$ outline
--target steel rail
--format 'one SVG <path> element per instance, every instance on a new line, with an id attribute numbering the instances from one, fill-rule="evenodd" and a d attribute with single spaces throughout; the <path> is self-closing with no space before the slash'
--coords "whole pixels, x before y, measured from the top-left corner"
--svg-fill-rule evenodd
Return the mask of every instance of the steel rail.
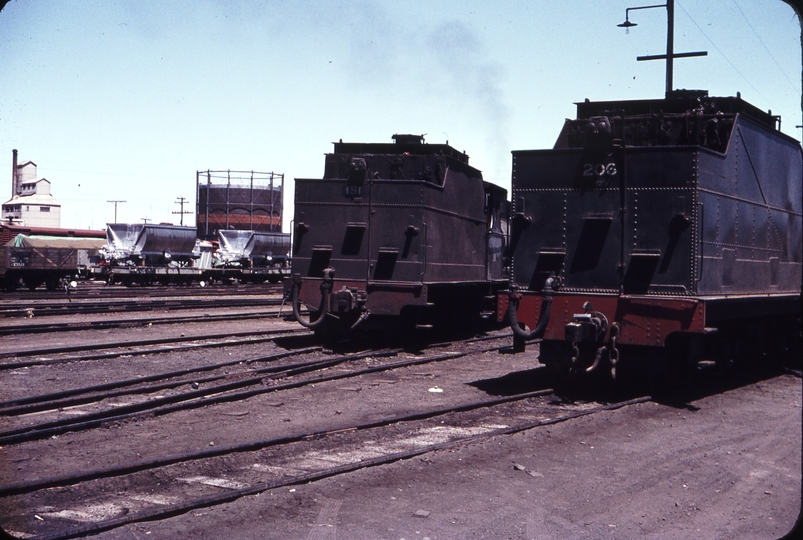
<path id="1" fill-rule="evenodd" d="M 195 287 L 189 288 L 155 287 L 130 287 L 104 284 L 88 285 L 84 282 L 78 282 L 82 284 L 70 293 L 72 299 L 135 298 L 149 297 L 147 298 L 213 297 L 222 293 L 226 296 L 247 296 L 273 294 L 283 291 L 283 284 L 210 285 L 203 288 Z M 56 291 L 36 291 L 20 290 L 11 292 L 7 291 L 0 291 L 0 303 L 4 300 L 56 300 L 67 299 L 64 290 L 60 289 Z"/>
<path id="2" fill-rule="evenodd" d="M 113 382 L 38 395 L 0 401 L 0 415 L 23 414 L 36 411 L 79 404 L 61 401 L 81 394 L 106 391 L 163 379 L 178 377 L 194 373 L 209 371 L 243 363 L 248 364 L 271 361 L 289 356 L 299 355 L 322 350 L 321 346 L 315 346 L 289 352 L 251 358 L 234 360 L 146 376 L 131 378 Z M 215 376 L 211 378 L 178 381 L 174 383 L 168 383 L 161 388 L 154 386 L 150 386 L 129 391 L 129 393 L 140 393 L 174 387 L 193 382 L 201 383 L 219 379 L 224 376 Z M 470 343 L 508 338 L 504 336 L 486 336 L 465 340 Z M 448 346 L 452 342 L 445 342 L 428 345 L 433 349 Z M 24 406 L 42 404 L 39 408 L 23 410 Z M 102 398 L 115 397 L 115 395 L 106 393 Z M 97 400 L 98 396 L 93 396 L 93 400 Z M 174 347 L 168 351 L 176 351 Z M 250 339 L 247 343 L 254 342 Z"/>
<path id="3" fill-rule="evenodd" d="M 321 430 L 307 431 L 271 438 L 173 455 L 81 472 L 25 481 L 0 487 L 0 497 L 24 494 L 41 489 L 71 485 L 100 478 L 114 477 L 185 462 L 211 458 L 230 454 L 260 450 L 269 447 L 325 437 L 331 434 L 358 431 L 383 427 L 396 423 L 422 420 L 457 412 L 463 412 L 490 407 L 554 393 L 553 389 L 545 389 L 526 393 L 470 402 L 454 406 L 439 407 L 424 411 L 387 416 L 380 419 L 360 424 L 345 424 Z"/>
<path id="4" fill-rule="evenodd" d="M 177 411 L 201 407 L 209 404 L 246 399 L 255 395 L 311 384 L 319 381 L 297 383 L 284 387 L 276 386 L 260 389 L 231 393 L 225 393 L 251 386 L 263 385 L 269 379 L 296 375 L 309 371 L 327 368 L 344 362 L 369 356 L 381 356 L 375 351 L 320 361 L 302 363 L 277 372 L 268 377 L 253 377 L 170 396 L 165 396 L 142 402 L 130 404 L 85 415 L 78 418 L 67 418 L 0 432 L 0 445 L 20 443 L 44 438 L 69 432 L 91 429 L 109 422 L 126 420 L 137 416 L 144 412 L 155 416 Z M 385 354 L 395 354 L 399 350 L 392 350 Z M 207 399 L 200 399 L 208 396 L 214 396 Z"/>
<path id="5" fill-rule="evenodd" d="M 86 355 L 55 358 L 46 358 L 28 361 L 8 363 L 0 363 L 0 370 L 15 369 L 34 366 L 107 359 L 125 356 L 159 354 L 197 349 L 225 347 L 269 342 L 279 338 L 294 335 L 301 337 L 315 337 L 310 333 L 305 333 L 302 328 L 294 329 L 276 330 L 256 332 L 246 332 L 242 335 L 268 335 L 273 337 L 263 337 L 237 340 L 227 339 L 202 343 L 195 343 L 178 346 L 161 347 L 146 349 L 128 349 L 120 351 Z M 201 336 L 189 339 L 179 339 L 167 338 L 161 343 L 172 343 L 178 341 L 203 341 L 206 337 Z M 117 348 L 124 348 L 126 344 L 120 344 Z M 239 333 L 231 333 L 230 335 L 239 335 Z"/>
<path id="6" fill-rule="evenodd" d="M 244 307 L 274 305 L 280 305 L 283 301 L 274 295 L 270 298 L 226 299 L 213 298 L 202 300 L 189 300 L 183 299 L 147 301 L 142 300 L 81 303 L 76 302 L 68 304 L 30 304 L 21 308 L 19 302 L 15 302 L 13 306 L 0 306 L 0 317 L 11 318 L 54 316 L 101 313 L 120 313 L 166 309 L 172 311 L 177 311 L 195 309 L 230 307 Z"/>
<path id="7" fill-rule="evenodd" d="M 31 537 L 38 540 L 62 540 L 80 537 L 89 534 L 95 534 L 137 522 L 158 520 L 182 514 L 193 510 L 231 502 L 243 497 L 286 486 L 303 484 L 368 468 L 413 458 L 430 452 L 454 448 L 461 445 L 477 443 L 495 437 L 509 435 L 548 425 L 553 425 L 586 416 L 650 401 L 649 396 L 605 405 L 582 411 L 578 411 L 554 418 L 529 422 L 420 447 L 415 449 L 364 459 L 360 461 L 279 480 L 258 483 L 247 487 L 188 500 L 180 503 L 151 508 L 123 516 L 76 527 L 67 530 Z M 424 413 L 409 415 L 411 420 L 424 419 Z M 323 432 L 321 436 L 337 431 L 342 433 L 342 429 Z M 505 398 L 511 401 L 522 398 L 516 396 Z"/>
<path id="8" fill-rule="evenodd" d="M 0 415 L 6 416 L 26 414 L 46 410 L 69 407 L 128 394 L 152 392 L 194 383 L 200 384 L 229 377 L 240 376 L 243 372 L 218 375 L 208 377 L 177 380 L 155 385 L 144 385 L 144 383 L 180 377 L 196 373 L 212 371 L 240 364 L 251 364 L 259 362 L 270 362 L 289 357 L 320 351 L 323 347 L 318 346 L 253 358 L 234 360 L 139 377 L 130 378 L 112 382 L 22 398 L 13 399 L 0 402 Z M 245 371 L 252 373 L 262 371 L 252 369 Z M 93 396 L 75 397 L 81 395 L 93 393 Z"/>
<path id="9" fill-rule="evenodd" d="M 248 312 L 212 315 L 206 313 L 194 316 L 162 317 L 156 317 L 91 321 L 84 321 L 27 325 L 6 326 L 0 327 L 0 335 L 30 334 L 43 333 L 66 332 L 103 329 L 111 328 L 145 326 L 151 324 L 162 325 L 173 324 L 200 323 L 231 320 L 244 320 L 269 317 L 276 317 L 282 313 L 278 311 L 264 311 L 262 312 Z"/>
<path id="10" fill-rule="evenodd" d="M 482 349 L 476 351 L 448 353 L 432 357 L 419 358 L 337 374 L 331 374 L 279 385 L 233 392 L 249 386 L 261 386 L 270 380 L 299 375 L 307 372 L 329 368 L 350 361 L 368 357 L 380 357 L 398 354 L 403 349 L 388 349 L 384 351 L 372 351 L 343 356 L 333 359 L 300 364 L 274 373 L 266 377 L 254 377 L 170 396 L 165 396 L 151 400 L 85 415 L 79 418 L 67 418 L 11 430 L 0 432 L 0 445 L 18 444 L 24 442 L 41 439 L 69 432 L 81 431 L 95 428 L 111 422 L 128 420 L 137 417 L 146 412 L 148 415 L 157 416 L 223 402 L 240 401 L 257 395 L 296 388 L 309 385 L 438 361 L 449 360 L 505 348 L 505 346 Z"/>
<path id="11" fill-rule="evenodd" d="M 169 343 L 222 339 L 229 337 L 239 337 L 270 334 L 293 333 L 292 328 L 282 330 L 259 330 L 213 334 L 159 338 L 121 342 L 104 343 L 37 349 L 0 353 L 0 359 L 21 357 L 40 356 L 55 354 L 127 347 L 135 346 L 158 345 Z M 18 367 L 20 363 L 14 364 L 6 364 L 0 363 L 0 370 Z M 129 351 L 122 354 L 131 354 Z"/>

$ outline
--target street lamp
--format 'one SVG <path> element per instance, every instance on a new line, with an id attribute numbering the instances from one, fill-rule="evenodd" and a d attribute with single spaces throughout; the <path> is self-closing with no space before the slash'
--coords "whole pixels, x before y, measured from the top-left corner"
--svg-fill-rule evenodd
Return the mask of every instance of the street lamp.
<path id="1" fill-rule="evenodd" d="M 637 26 L 637 23 L 629 22 L 629 11 L 634 10 L 658 8 L 666 7 L 667 11 L 667 47 L 665 55 L 654 55 L 637 57 L 637 61 L 655 60 L 662 59 L 666 59 L 666 97 L 669 98 L 673 85 L 673 58 L 680 58 L 702 56 L 707 56 L 707 51 L 680 53 L 674 53 L 674 0 L 667 0 L 667 4 L 645 6 L 626 8 L 626 20 L 616 26 L 625 28 L 629 34 L 629 28 Z"/>

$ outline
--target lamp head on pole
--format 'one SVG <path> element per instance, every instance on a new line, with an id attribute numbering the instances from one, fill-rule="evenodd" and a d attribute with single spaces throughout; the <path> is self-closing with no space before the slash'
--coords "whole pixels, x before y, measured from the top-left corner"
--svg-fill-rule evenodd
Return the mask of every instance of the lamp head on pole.
<path id="1" fill-rule="evenodd" d="M 629 21 L 629 14 L 626 10 L 626 18 L 625 22 L 622 23 L 617 25 L 618 27 L 622 27 L 626 29 L 626 34 L 629 34 L 630 27 L 638 26 L 637 25 L 637 23 L 633 23 Z"/>

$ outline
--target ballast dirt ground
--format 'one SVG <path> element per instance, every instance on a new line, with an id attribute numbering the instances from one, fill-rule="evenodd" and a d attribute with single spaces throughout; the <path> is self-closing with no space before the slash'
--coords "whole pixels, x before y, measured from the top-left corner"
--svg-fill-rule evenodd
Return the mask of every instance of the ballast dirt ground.
<path id="1" fill-rule="evenodd" d="M 390 539 L 394 540 L 493 539 L 777 539 L 793 530 L 801 509 L 801 379 L 792 375 L 782 375 L 673 405 L 649 402 L 600 413 L 541 429 L 498 438 L 350 474 L 244 498 L 230 504 L 185 514 L 158 523 L 139 523 L 98 535 L 102 539 L 190 538 L 201 539 Z"/>
<path id="2" fill-rule="evenodd" d="M 793 529 L 801 511 L 801 377 L 779 370 L 772 373 L 711 373 L 674 393 L 665 401 L 648 401 L 510 435 L 501 436 L 339 476 L 244 497 L 228 504 L 196 510 L 160 521 L 135 523 L 92 536 L 99 539 L 233 539 L 381 540 L 522 539 L 679 539 L 752 540 L 781 538 Z M 188 450 L 214 443 L 221 445 L 282 432 L 280 428 L 372 417 L 385 409 L 414 409 L 430 402 L 472 401 L 502 390 L 515 393 L 547 387 L 534 345 L 521 355 L 494 353 L 309 387 L 294 392 L 179 413 L 0 449 L 0 465 L 5 483 L 53 475 L 58 472 Z M 266 354 L 272 345 L 258 344 L 235 347 L 116 358 L 107 361 L 59 364 L 12 370 L 2 375 L 7 396 L 32 394 L 217 361 Z M 31 348 L 111 340 L 131 340 L 208 332 L 202 325 L 177 328 L 156 325 L 144 328 L 34 336 Z M 265 321 L 264 330 L 289 327 L 283 320 Z M 216 322 L 214 332 L 227 332 L 232 326 Z M 338 452 L 338 440 L 332 437 L 331 451 Z M 448 350 L 467 347 L 458 340 Z M 264 328 L 251 321 L 242 327 Z M 25 531 L 37 535 L 36 526 Z"/>

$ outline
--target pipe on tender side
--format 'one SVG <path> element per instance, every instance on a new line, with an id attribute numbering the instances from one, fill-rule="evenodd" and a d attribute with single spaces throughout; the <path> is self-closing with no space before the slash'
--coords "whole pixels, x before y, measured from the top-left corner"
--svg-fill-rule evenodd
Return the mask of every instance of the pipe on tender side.
<path id="1" fill-rule="evenodd" d="M 327 316 L 331 292 L 333 285 L 334 269 L 328 268 L 324 270 L 324 276 L 320 287 L 321 293 L 321 302 L 319 310 L 320 315 L 316 321 L 304 321 L 300 313 L 298 301 L 298 292 L 300 287 L 301 279 L 299 274 L 293 275 L 293 283 L 291 291 L 291 303 L 295 320 L 304 327 L 312 329 L 316 328 L 322 325 Z"/>
<path id="2" fill-rule="evenodd" d="M 515 292 L 511 292 L 509 296 L 508 313 L 511 328 L 515 336 L 522 340 L 530 340 L 542 337 L 545 332 L 551 313 L 552 293 L 555 280 L 551 277 L 547 279 L 544 290 L 544 294 L 538 322 L 535 328 L 529 332 L 520 327 L 517 318 L 517 311 L 521 295 Z"/>

